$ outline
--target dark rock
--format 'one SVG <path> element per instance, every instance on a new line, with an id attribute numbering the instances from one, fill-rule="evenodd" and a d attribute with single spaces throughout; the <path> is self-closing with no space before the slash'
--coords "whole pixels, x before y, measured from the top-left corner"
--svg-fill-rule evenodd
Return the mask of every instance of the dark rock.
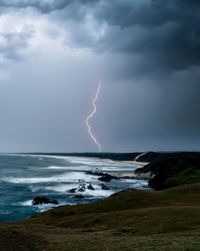
<path id="1" fill-rule="evenodd" d="M 78 189 L 74 188 L 67 191 L 71 193 L 76 193 L 76 190 Z"/>
<path id="2" fill-rule="evenodd" d="M 78 194 L 74 196 L 74 198 L 79 199 L 83 199 L 85 197 L 83 195 L 79 194 Z"/>
<path id="3" fill-rule="evenodd" d="M 104 182 L 109 182 L 114 179 L 115 180 L 119 180 L 119 178 L 115 176 L 110 175 L 110 174 L 105 173 L 99 178 L 97 179 Z"/>
<path id="4" fill-rule="evenodd" d="M 102 182 L 101 186 L 102 190 L 110 190 L 110 188 L 104 184 Z"/>
<path id="5" fill-rule="evenodd" d="M 97 176 L 101 176 L 105 174 L 104 173 L 97 171 L 87 171 L 86 174 L 91 175 Z"/>
<path id="6" fill-rule="evenodd" d="M 109 182 L 114 179 L 116 180 L 120 179 L 118 177 L 111 175 L 110 174 L 97 171 L 87 171 L 86 174 L 98 176 L 102 176 L 99 178 L 98 179 L 98 180 L 106 182 Z"/>
<path id="7" fill-rule="evenodd" d="M 46 198 L 48 197 L 38 196 L 36 197 L 34 197 L 32 203 L 34 205 L 49 204 L 59 204 L 57 200 Z"/>
<path id="8" fill-rule="evenodd" d="M 82 179 L 77 180 L 80 182 L 78 183 L 85 183 L 85 181 L 86 180 Z"/>
<path id="9" fill-rule="evenodd" d="M 120 179 L 136 179 L 136 177 L 134 176 L 121 176 Z"/>
<path id="10" fill-rule="evenodd" d="M 86 189 L 86 185 L 84 184 L 80 186 L 77 190 L 77 191 L 82 192 L 84 192 Z"/>
<path id="11" fill-rule="evenodd" d="M 87 189 L 95 191 L 93 190 L 95 190 L 93 186 L 92 187 L 91 182 L 87 187 Z"/>

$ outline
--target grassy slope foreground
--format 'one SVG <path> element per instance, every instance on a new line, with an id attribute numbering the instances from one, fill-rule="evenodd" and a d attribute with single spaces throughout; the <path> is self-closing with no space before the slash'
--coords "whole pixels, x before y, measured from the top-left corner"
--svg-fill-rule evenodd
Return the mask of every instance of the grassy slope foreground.
<path id="1" fill-rule="evenodd" d="M 199 154 L 186 153 L 182 154 L 173 154 L 169 156 L 156 156 L 156 160 L 148 166 L 142 170 L 154 173 L 154 178 L 160 175 L 163 177 L 162 182 L 158 183 L 164 188 L 170 184 L 174 187 L 158 191 L 149 191 L 129 190 L 115 194 L 104 200 L 88 205 L 64 206 L 53 209 L 26 220 L 20 222 L 0 225 L 0 250 L 14 250 L 18 251 L 31 250 L 48 250 L 57 251 L 67 250 L 71 251 L 78 250 L 94 250 L 99 251 L 132 250 L 179 250 L 200 250 L 200 181 L 198 178 Z M 155 159 L 155 156 L 151 154 L 150 157 Z"/>
<path id="2" fill-rule="evenodd" d="M 155 250 L 200 250 L 200 184 L 192 184 L 155 192 L 132 190 L 118 193 L 104 200 L 89 205 L 67 206 L 63 206 L 46 212 L 21 222 L 0 225 L 0 250 L 70 250 Z"/>

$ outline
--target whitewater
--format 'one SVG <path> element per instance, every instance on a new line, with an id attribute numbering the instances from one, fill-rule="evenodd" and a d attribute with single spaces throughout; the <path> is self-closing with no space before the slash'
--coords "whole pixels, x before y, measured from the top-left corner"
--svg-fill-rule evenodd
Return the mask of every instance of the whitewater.
<path id="1" fill-rule="evenodd" d="M 102 182 L 98 180 L 98 176 L 92 175 L 87 173 L 88 171 L 97 172 L 104 172 L 112 175 L 119 176 L 125 173 L 127 175 L 133 175 L 138 166 L 132 163 L 115 161 L 104 159 L 91 158 L 37 155 L 15 154 L 7 154 L 3 155 L 0 155 L 0 222 L 5 222 L 23 219 L 44 211 L 56 206 L 51 204 L 35 206 L 32 205 L 32 199 L 36 196 L 45 196 L 52 199 L 56 199 L 59 203 L 59 205 L 72 205 L 89 203 L 101 199 L 105 198 L 116 192 L 129 188 L 146 189 L 148 181 L 137 178 L 131 179 L 112 180 L 111 182 L 104 182 L 105 185 L 109 187 L 109 190 L 102 190 L 101 185 Z M 94 190 L 89 190 L 87 189 L 80 194 L 85 198 L 76 198 L 70 191 L 70 189 L 76 188 L 84 183 L 93 185 Z"/>

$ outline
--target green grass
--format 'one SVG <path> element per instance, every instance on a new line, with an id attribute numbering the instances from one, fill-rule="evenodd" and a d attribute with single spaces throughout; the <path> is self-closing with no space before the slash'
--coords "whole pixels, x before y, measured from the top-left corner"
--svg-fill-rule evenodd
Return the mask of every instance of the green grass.
<path id="1" fill-rule="evenodd" d="M 191 184 L 177 187 L 161 191 L 147 191 L 131 190 L 118 193 L 104 200 L 93 203 L 89 205 L 68 206 L 64 206 L 53 209 L 21 222 L 0 225 L 0 242 L 1 250 L 49 250 L 47 251 L 67 250 L 72 251 L 77 250 L 108 250 L 112 251 L 125 250 L 129 251 L 138 250 L 164 250 L 193 251 L 200 250 L 200 184 Z"/>
<path id="2" fill-rule="evenodd" d="M 187 184 L 200 183 L 200 153 L 196 152 L 196 153 L 189 152 L 181 153 L 172 153 L 157 161 L 154 161 L 147 165 L 142 168 L 137 169 L 136 171 L 138 174 L 149 173 L 152 175 L 151 179 L 149 180 L 149 184 L 153 189 L 158 190 L 162 190 L 171 187 L 179 186 L 180 185 Z"/>
<path id="3" fill-rule="evenodd" d="M 176 177 L 168 178 L 165 182 L 165 186 L 168 187 L 172 187 L 181 185 L 186 184 L 200 183 L 200 170 L 187 170 L 185 171 L 184 171 L 175 176 Z"/>
<path id="4" fill-rule="evenodd" d="M 150 181 L 150 185 L 159 191 L 128 190 L 115 194 L 104 200 L 87 205 L 67 206 L 63 206 L 53 209 L 20 222 L 0 225 L 0 250 L 23 251 L 29 250 L 64 251 L 120 251 L 143 251 L 147 250 L 158 251 L 200 251 L 200 153 L 185 153 L 161 154 L 151 153 L 145 157 L 156 159 L 150 164 L 141 169 L 138 169 L 138 173 L 143 172 L 149 172 L 154 175 Z"/>

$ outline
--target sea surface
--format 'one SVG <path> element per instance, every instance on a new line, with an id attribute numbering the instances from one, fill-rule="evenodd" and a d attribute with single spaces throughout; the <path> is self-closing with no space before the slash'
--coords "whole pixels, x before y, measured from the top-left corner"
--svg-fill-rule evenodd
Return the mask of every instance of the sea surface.
<path id="1" fill-rule="evenodd" d="M 38 155 L 8 154 L 6 155 L 0 155 L 0 222 L 7 222 L 26 218 L 49 209 L 56 206 L 51 204 L 36 206 L 32 205 L 32 199 L 36 196 L 47 196 L 48 198 L 55 199 L 59 202 L 59 205 L 63 205 L 67 204 L 72 205 L 83 203 L 89 203 L 109 196 L 114 193 L 124 189 L 130 188 L 145 189 L 148 181 L 144 180 L 133 179 L 113 180 L 110 182 L 104 182 L 111 190 L 101 190 L 101 184 L 102 182 L 98 180 L 99 176 L 90 175 L 85 172 L 90 171 L 100 171 L 115 175 L 119 175 L 123 173 L 132 174 L 137 167 L 137 166 L 130 163 L 108 160 L 103 159 L 72 157 L 52 156 Z M 76 199 L 73 194 L 69 192 L 70 189 L 79 187 L 83 183 L 87 184 L 91 183 L 95 190 L 94 191 L 86 189 L 84 192 L 78 192 L 85 197 L 82 199 Z"/>

